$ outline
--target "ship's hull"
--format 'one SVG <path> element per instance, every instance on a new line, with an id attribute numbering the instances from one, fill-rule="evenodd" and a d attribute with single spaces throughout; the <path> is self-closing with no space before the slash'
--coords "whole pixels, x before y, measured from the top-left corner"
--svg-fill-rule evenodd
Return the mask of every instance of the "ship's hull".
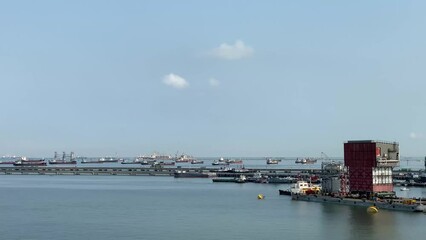
<path id="1" fill-rule="evenodd" d="M 47 166 L 47 163 L 45 162 L 29 162 L 25 163 L 13 163 L 14 166 Z"/>
<path id="2" fill-rule="evenodd" d="M 55 164 L 64 165 L 68 165 L 77 164 L 77 161 L 49 161 L 49 164 Z"/>
<path id="3" fill-rule="evenodd" d="M 303 201 L 326 203 L 345 205 L 366 207 L 375 206 L 380 209 L 394 210 L 398 211 L 421 212 L 426 212 L 426 209 L 424 205 L 414 204 L 389 203 L 387 202 L 374 201 L 362 199 L 344 198 L 332 197 L 328 196 L 316 195 L 309 195 L 291 194 L 292 200 Z M 282 195 L 288 195 L 287 193 Z M 281 195 L 281 190 L 280 193 Z"/>
<path id="4" fill-rule="evenodd" d="M 209 173 L 204 173 L 190 172 L 176 173 L 178 172 L 174 173 L 174 177 L 177 178 L 207 178 L 216 176 L 215 174 Z"/>
<path id="5" fill-rule="evenodd" d="M 7 161 L 3 162 L 0 162 L 0 164 L 13 164 L 16 162 L 14 161 Z"/>

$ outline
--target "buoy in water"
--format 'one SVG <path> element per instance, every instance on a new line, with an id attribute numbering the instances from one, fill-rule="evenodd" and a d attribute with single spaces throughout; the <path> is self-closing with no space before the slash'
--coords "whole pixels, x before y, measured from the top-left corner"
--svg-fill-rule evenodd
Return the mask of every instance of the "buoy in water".
<path id="1" fill-rule="evenodd" d="M 372 214 L 377 213 L 378 213 L 378 208 L 374 206 L 371 206 L 367 208 L 367 212 L 370 213 L 374 213 Z"/>
<path id="2" fill-rule="evenodd" d="M 263 194 L 260 194 L 256 197 L 260 200 L 263 200 L 264 199 L 264 195 Z"/>

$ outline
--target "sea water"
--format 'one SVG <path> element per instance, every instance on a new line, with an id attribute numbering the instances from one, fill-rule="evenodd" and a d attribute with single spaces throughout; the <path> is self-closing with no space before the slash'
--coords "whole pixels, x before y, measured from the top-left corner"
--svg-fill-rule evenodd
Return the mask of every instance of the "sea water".
<path id="1" fill-rule="evenodd" d="M 213 183 L 211 179 L 176 179 L 172 177 L 137 176 L 58 176 L 35 175 L 0 175 L 0 239 L 38 240 L 45 239 L 99 239 L 103 240 L 130 239 L 245 239 L 395 239 L 425 239 L 426 214 L 380 210 L 378 214 L 370 214 L 362 207 L 336 205 L 297 201 L 293 201 L 287 196 L 279 196 L 278 189 L 287 189 L 290 185 L 218 183 Z M 405 197 L 416 196 L 426 197 L 426 188 L 413 188 L 409 191 L 396 193 Z M 257 200 L 258 193 L 265 196 L 264 200 Z"/>

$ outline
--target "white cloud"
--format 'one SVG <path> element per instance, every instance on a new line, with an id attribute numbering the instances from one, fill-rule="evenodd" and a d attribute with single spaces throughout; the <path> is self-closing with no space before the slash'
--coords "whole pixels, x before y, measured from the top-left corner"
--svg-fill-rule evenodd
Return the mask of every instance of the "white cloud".
<path id="1" fill-rule="evenodd" d="M 238 40 L 233 44 L 235 45 L 230 45 L 226 43 L 222 43 L 219 47 L 216 48 L 211 51 L 211 55 L 212 55 L 219 58 L 230 60 L 235 60 L 244 58 L 249 57 L 253 54 L 254 50 L 249 46 L 245 45 L 244 41 Z"/>
<path id="2" fill-rule="evenodd" d="M 179 89 L 183 89 L 189 86 L 189 83 L 183 78 L 182 77 L 172 73 L 171 73 L 167 75 L 163 78 L 163 83 L 169 86 Z"/>
<path id="3" fill-rule="evenodd" d="M 220 83 L 217 79 L 213 78 L 210 78 L 209 81 L 210 86 L 215 87 L 219 86 L 220 84 Z"/>
<path id="4" fill-rule="evenodd" d="M 410 138 L 415 139 L 419 139 L 423 138 L 423 135 L 420 133 L 411 132 L 410 134 Z"/>

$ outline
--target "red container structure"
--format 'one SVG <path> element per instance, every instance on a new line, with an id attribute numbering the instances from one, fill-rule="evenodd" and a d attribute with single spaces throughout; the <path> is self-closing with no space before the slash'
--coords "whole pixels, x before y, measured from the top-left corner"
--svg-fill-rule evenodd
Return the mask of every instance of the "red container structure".
<path id="1" fill-rule="evenodd" d="M 392 168 L 399 164 L 399 144 L 395 142 L 391 142 L 367 140 L 360 140 L 358 141 L 349 141 L 344 144 L 344 159 L 345 165 L 348 169 L 349 178 L 350 192 L 370 193 L 379 192 L 389 192 L 393 191 L 392 176 Z"/>

